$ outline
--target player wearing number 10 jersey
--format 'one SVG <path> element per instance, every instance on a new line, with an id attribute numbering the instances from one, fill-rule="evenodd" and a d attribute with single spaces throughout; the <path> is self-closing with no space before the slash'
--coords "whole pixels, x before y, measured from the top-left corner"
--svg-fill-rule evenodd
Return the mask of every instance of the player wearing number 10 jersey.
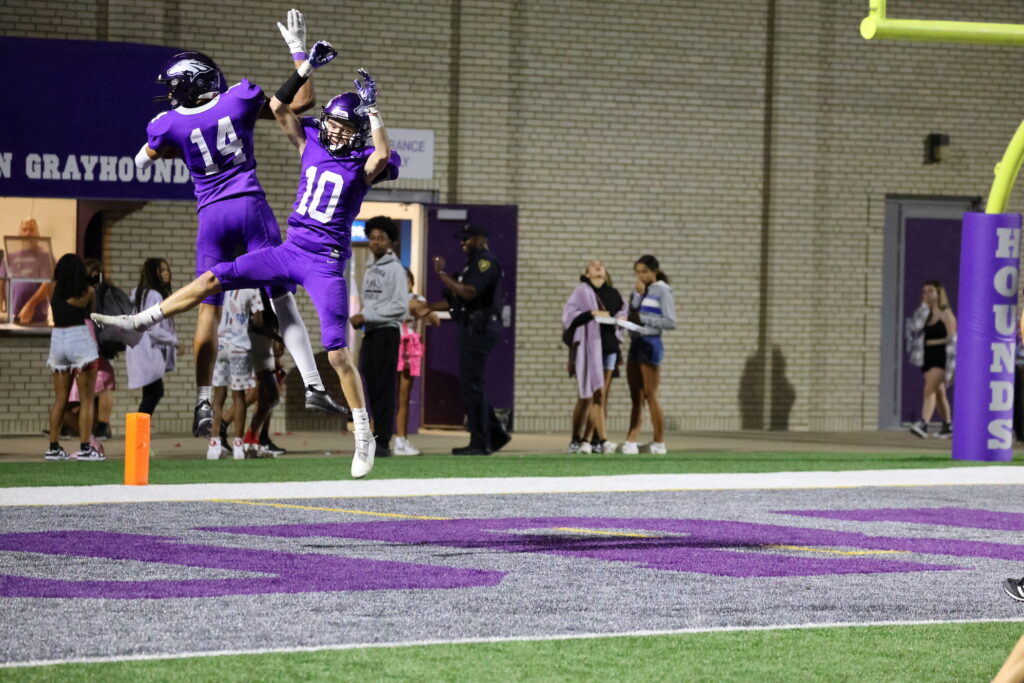
<path id="1" fill-rule="evenodd" d="M 181 155 L 192 176 L 197 203 L 198 223 L 195 272 L 197 276 L 243 252 L 281 244 L 280 230 L 257 176 L 253 143 L 256 120 L 273 117 L 262 89 L 245 79 L 228 88 L 223 74 L 211 58 L 200 52 L 185 52 L 172 56 L 157 79 L 166 88 L 171 110 L 157 115 L 147 127 L 147 143 L 140 151 L 135 162 L 143 167 L 161 156 Z M 294 287 L 277 285 L 269 289 L 286 346 L 295 361 L 306 387 L 306 407 L 332 413 L 343 413 L 343 409 L 326 393 L 317 370 L 308 334 L 294 302 Z M 193 430 L 195 436 L 208 436 L 213 417 L 209 397 L 223 294 L 216 294 L 203 299 L 195 334 L 196 376 L 198 391 Z M 305 27 L 301 12 L 290 10 L 287 27 L 278 24 L 298 67 L 305 61 Z M 297 95 L 299 109 L 313 105 L 311 81 Z"/>
<path id="2" fill-rule="evenodd" d="M 345 265 L 351 253 L 350 228 L 370 187 L 379 181 L 397 179 L 401 159 L 392 151 L 378 111 L 376 84 L 367 71 L 359 70 L 362 81 L 356 81 L 357 93 L 343 93 L 329 102 L 318 119 L 299 119 L 289 105 L 311 69 L 297 70 L 269 103 L 283 131 L 302 156 L 302 173 L 294 209 L 289 219 L 288 242 L 250 252 L 233 261 L 220 263 L 152 308 L 130 316 L 92 315 L 96 323 L 139 330 L 147 329 L 161 320 L 193 308 L 212 293 L 271 284 L 300 284 L 307 289 L 320 317 L 322 341 L 353 414 L 356 447 L 351 470 L 353 477 L 364 477 L 373 467 L 375 442 L 369 428 L 361 378 L 347 346 L 348 298 L 344 275 Z M 312 69 L 329 61 L 333 56 L 309 61 Z M 372 136 L 373 146 L 366 146 L 367 136 Z M 316 53 L 322 42 L 312 49 Z"/>

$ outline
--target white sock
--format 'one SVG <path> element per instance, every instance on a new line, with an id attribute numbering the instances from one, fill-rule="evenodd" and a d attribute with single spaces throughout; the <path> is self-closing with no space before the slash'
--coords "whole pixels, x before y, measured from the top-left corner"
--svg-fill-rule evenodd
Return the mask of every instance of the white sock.
<path id="1" fill-rule="evenodd" d="M 368 434 L 370 430 L 367 410 L 365 408 L 359 409 L 352 409 L 352 414 L 354 425 L 355 434 L 358 436 Z"/>
<path id="2" fill-rule="evenodd" d="M 298 311 L 294 297 L 290 292 L 276 298 L 272 302 L 279 322 L 280 334 L 301 375 L 304 386 L 312 386 L 320 391 L 324 389 L 320 375 L 317 369 L 307 329 Z"/>
<path id="3" fill-rule="evenodd" d="M 211 396 L 211 386 L 201 386 L 197 388 L 197 393 L 196 404 L 203 400 L 209 401 Z"/>
<path id="4" fill-rule="evenodd" d="M 165 319 L 165 316 L 161 309 L 159 303 L 134 315 L 134 320 L 136 329 L 147 330 Z"/>

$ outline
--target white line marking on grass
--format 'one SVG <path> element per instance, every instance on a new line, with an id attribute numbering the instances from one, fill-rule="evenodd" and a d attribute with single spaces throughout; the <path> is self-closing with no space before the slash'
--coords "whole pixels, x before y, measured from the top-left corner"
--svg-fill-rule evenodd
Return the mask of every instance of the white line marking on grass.
<path id="1" fill-rule="evenodd" d="M 372 498 L 420 496 L 574 493 L 755 489 L 845 488 L 894 486 L 983 485 L 1024 484 L 1024 467 L 983 466 L 958 468 L 754 473 L 748 474 L 641 474 L 585 477 L 464 478 L 297 482 L 241 483 L 130 486 L 115 485 L 87 486 L 0 488 L 0 506 L 203 501 L 227 498 L 253 500 L 267 499 Z"/>
<path id="2" fill-rule="evenodd" d="M 167 660 L 194 658 L 323 652 L 378 648 L 397 648 L 429 646 L 576 640 L 608 638 L 664 636 L 693 634 L 836 628 L 908 626 L 955 624 L 1011 623 L 1020 622 L 1024 619 L 968 619 L 951 621 L 933 620 L 867 622 L 863 623 L 841 622 L 830 623 L 757 626 L 736 626 L 624 632 L 541 635 L 475 638 L 444 640 L 425 640 L 376 643 L 372 642 L 243 650 L 226 650 L 164 654 L 147 654 L 78 658 L 62 660 L 40 660 L 0 663 L 0 668 L 14 668 L 68 664 L 85 664 L 117 662 Z"/>

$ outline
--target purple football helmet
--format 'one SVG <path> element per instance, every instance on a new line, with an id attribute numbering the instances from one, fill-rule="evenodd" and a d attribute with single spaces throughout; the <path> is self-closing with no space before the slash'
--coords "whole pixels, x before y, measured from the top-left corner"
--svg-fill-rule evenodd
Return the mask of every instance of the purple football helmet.
<path id="1" fill-rule="evenodd" d="M 189 51 L 176 54 L 169 59 L 155 81 L 167 88 L 167 95 L 154 99 L 155 102 L 168 102 L 173 109 L 180 106 L 191 107 L 196 106 L 202 95 L 209 93 L 221 93 L 227 90 L 226 80 L 222 72 L 213 60 L 204 54 L 196 51 Z"/>
<path id="2" fill-rule="evenodd" d="M 360 98 L 355 93 L 345 92 L 331 99 L 323 109 L 320 118 L 319 135 L 318 140 L 322 147 L 334 156 L 346 156 L 361 150 L 365 146 L 370 134 L 370 127 L 369 118 L 363 111 Z M 355 132 L 347 142 L 342 144 L 334 144 L 329 139 L 327 124 L 329 120 L 346 123 L 355 128 Z"/>

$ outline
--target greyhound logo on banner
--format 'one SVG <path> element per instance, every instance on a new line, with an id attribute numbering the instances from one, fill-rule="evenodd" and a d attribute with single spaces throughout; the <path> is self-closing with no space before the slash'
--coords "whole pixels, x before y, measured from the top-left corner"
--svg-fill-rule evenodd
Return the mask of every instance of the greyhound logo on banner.
<path id="1" fill-rule="evenodd" d="M 968 213 L 964 217 L 961 252 L 957 350 L 957 371 L 954 386 L 954 418 L 953 457 L 957 459 L 993 461 L 1011 460 L 1013 439 L 1014 365 L 1017 319 L 1016 314 L 1021 228 L 1021 215 Z"/>

